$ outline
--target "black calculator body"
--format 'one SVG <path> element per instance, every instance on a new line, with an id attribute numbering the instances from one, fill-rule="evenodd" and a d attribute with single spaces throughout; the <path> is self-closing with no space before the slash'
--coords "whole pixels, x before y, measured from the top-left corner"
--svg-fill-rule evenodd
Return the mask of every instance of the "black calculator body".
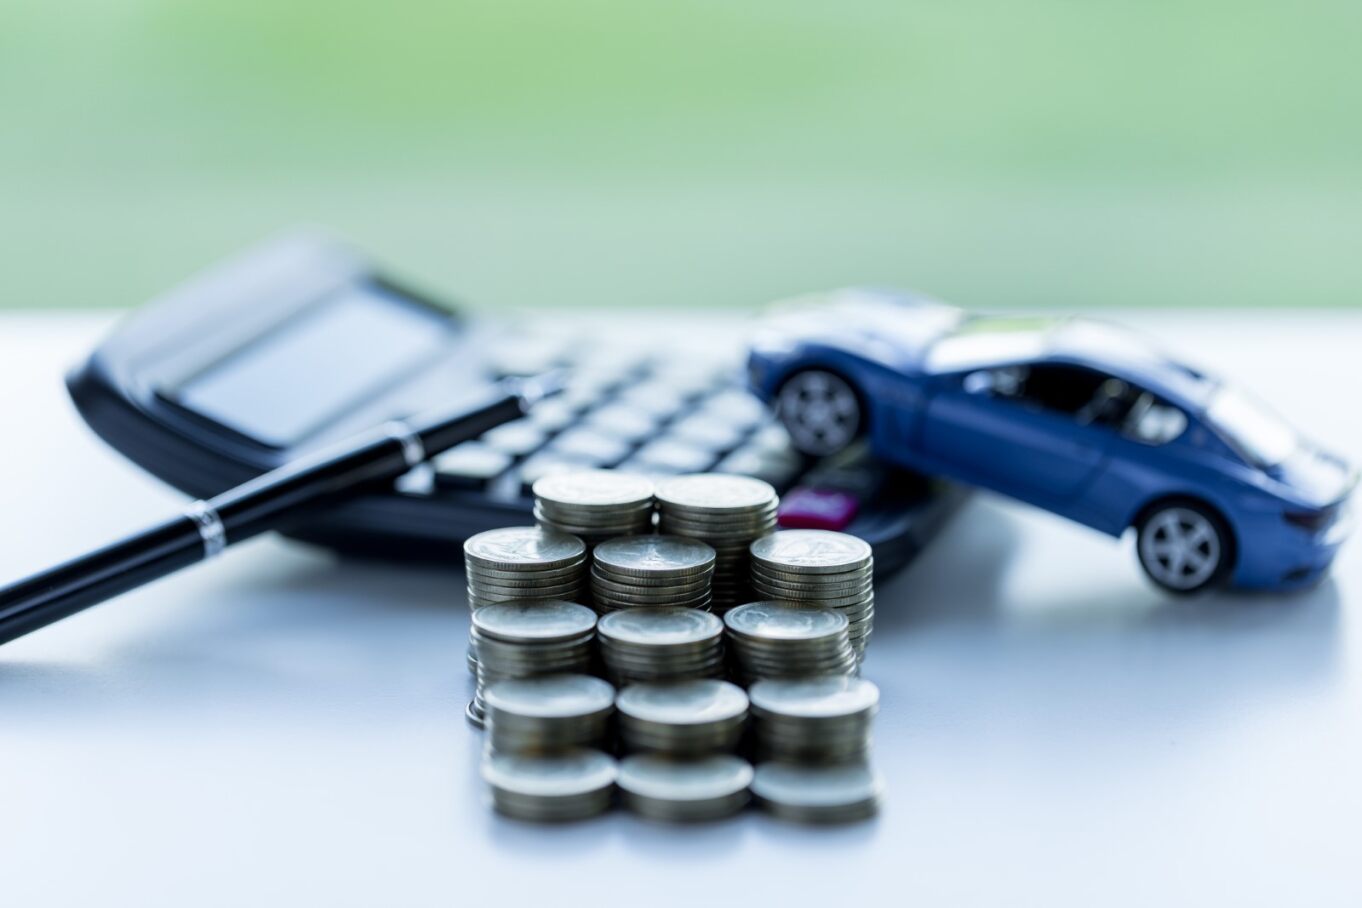
<path id="1" fill-rule="evenodd" d="M 82 418 L 110 445 L 154 475 L 194 497 L 208 497 L 284 463 L 299 453 L 396 417 L 447 404 L 504 376 L 561 368 L 569 375 L 567 392 L 534 408 L 530 415 L 453 449 L 388 486 L 300 518 L 287 535 L 348 553 L 460 563 L 460 541 L 489 528 L 533 523 L 530 484 L 548 472 L 573 468 L 623 469 L 658 476 L 715 470 L 761 476 L 781 490 L 818 489 L 855 502 L 838 520 L 873 545 L 881 574 L 908 563 L 956 508 L 963 490 L 879 464 L 862 451 L 847 452 L 835 462 L 813 463 L 794 453 L 781 427 L 744 388 L 742 366 L 749 321 L 716 317 L 545 316 L 527 325 L 468 315 L 391 280 L 353 247 L 316 232 L 278 238 L 209 270 L 140 309 L 118 326 L 67 380 Z"/>

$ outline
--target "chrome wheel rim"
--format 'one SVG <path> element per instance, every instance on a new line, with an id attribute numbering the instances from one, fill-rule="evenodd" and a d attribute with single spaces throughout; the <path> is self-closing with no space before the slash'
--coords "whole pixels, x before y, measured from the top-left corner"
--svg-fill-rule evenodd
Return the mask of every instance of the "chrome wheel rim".
<path id="1" fill-rule="evenodd" d="M 1188 508 L 1174 507 L 1159 511 L 1145 526 L 1139 541 L 1141 557 L 1146 568 L 1157 581 L 1175 590 L 1192 590 L 1210 580 L 1219 567 L 1222 554 L 1222 543 L 1218 532 L 1210 519 L 1200 512 Z"/>
<path id="2" fill-rule="evenodd" d="M 861 421 L 859 400 L 853 389 L 840 377 L 828 372 L 815 370 L 802 372 L 794 376 L 782 387 L 777 404 L 778 412 L 797 447 L 808 454 L 822 456 L 834 453 L 846 447 L 856 437 Z"/>

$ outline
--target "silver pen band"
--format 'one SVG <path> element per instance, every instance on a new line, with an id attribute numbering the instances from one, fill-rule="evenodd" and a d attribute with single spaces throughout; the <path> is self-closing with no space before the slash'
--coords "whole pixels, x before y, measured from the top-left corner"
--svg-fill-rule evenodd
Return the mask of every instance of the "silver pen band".
<path id="1" fill-rule="evenodd" d="M 220 554 L 226 548 L 226 539 L 225 528 L 218 513 L 204 501 L 198 500 L 191 503 L 184 511 L 184 515 L 195 522 L 203 544 L 205 561 Z"/>
<path id="2" fill-rule="evenodd" d="M 405 422 L 401 420 L 392 420 L 384 425 L 385 432 L 400 443 L 404 460 L 408 467 L 414 467 L 422 463 L 427 459 L 424 446 L 418 434 Z"/>

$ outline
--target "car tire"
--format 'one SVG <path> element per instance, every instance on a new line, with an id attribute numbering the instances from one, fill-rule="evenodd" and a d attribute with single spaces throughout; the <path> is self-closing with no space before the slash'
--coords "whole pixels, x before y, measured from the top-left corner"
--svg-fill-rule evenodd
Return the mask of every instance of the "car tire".
<path id="1" fill-rule="evenodd" d="M 1146 575 L 1162 589 L 1178 595 L 1191 595 L 1220 584 L 1225 580 L 1233 563 L 1234 549 L 1233 537 L 1225 520 L 1211 508 L 1197 502 L 1182 500 L 1173 500 L 1156 505 L 1144 514 L 1137 525 L 1137 555 Z"/>
<path id="2" fill-rule="evenodd" d="M 783 382 L 776 396 L 775 407 L 778 416 L 790 435 L 796 449 L 808 456 L 822 457 L 837 453 L 851 444 L 865 430 L 865 416 L 861 396 L 848 381 L 836 373 L 820 369 L 807 369 L 795 373 Z"/>

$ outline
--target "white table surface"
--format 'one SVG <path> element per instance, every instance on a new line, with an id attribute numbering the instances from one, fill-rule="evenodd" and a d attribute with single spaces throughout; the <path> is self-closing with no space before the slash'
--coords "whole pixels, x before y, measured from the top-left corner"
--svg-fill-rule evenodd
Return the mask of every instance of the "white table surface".
<path id="1" fill-rule="evenodd" d="M 1121 544 L 1024 507 L 980 495 L 916 565 L 880 589 L 877 631 L 865 672 L 883 688 L 876 757 L 892 788 L 878 820 L 837 830 L 790 827 L 756 813 L 716 826 L 676 829 L 617 815 L 579 825 L 545 829 L 496 818 L 483 806 L 476 770 L 480 740 L 461 715 L 470 690 L 462 655 L 467 623 L 460 572 L 347 563 L 299 545 L 266 538 L 0 649 L 0 904 L 175 906 L 669 905 L 726 904 L 1357 906 L 1362 900 L 1362 631 L 1351 607 L 1362 603 L 1362 543 L 1345 546 L 1332 578 L 1308 594 L 1167 601 L 1140 580 L 1128 539 Z M 164 514 L 182 498 L 121 460 L 85 429 L 65 397 L 60 378 L 106 327 L 105 316 L 0 316 L 0 580 L 8 581 Z M 1136 320 L 1203 364 L 1237 377 L 1320 439 L 1355 458 L 1362 456 L 1362 314 L 1164 314 Z"/>

